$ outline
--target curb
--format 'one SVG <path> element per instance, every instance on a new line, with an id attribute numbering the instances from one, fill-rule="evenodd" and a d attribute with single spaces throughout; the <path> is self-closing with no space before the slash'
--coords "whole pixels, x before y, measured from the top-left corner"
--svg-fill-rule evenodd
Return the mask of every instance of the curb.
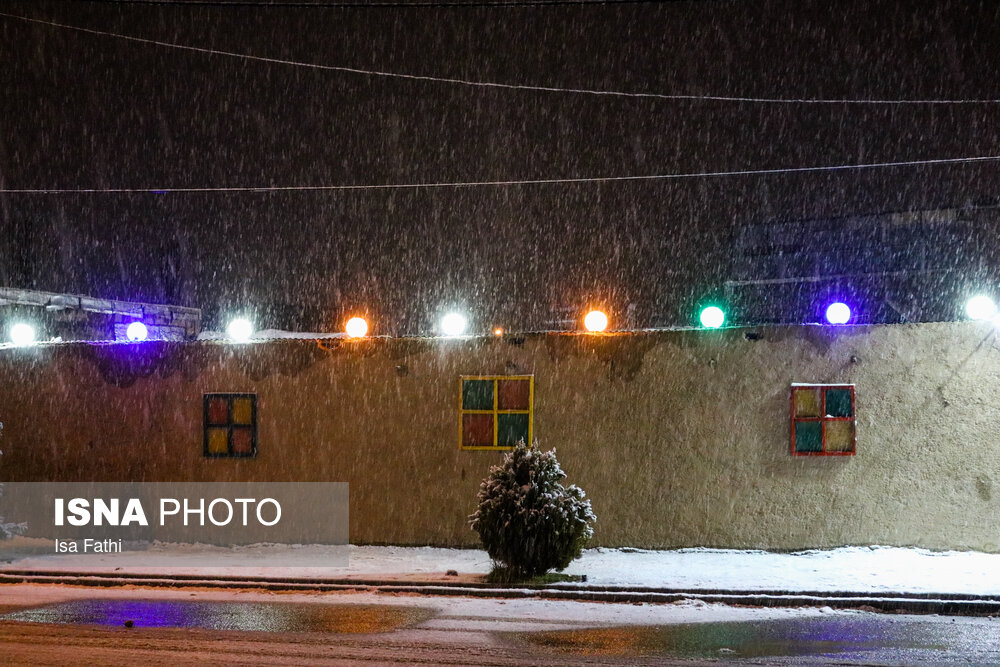
<path id="1" fill-rule="evenodd" d="M 768 590 L 682 589 L 611 586 L 579 586 L 567 583 L 513 587 L 486 583 L 404 582 L 376 579 L 333 579 L 246 577 L 224 576 L 207 578 L 197 575 L 142 575 L 103 573 L 1 570 L 0 584 L 39 583 L 99 587 L 134 586 L 164 588 L 252 589 L 274 591 L 351 591 L 383 593 L 506 598 L 530 598 L 589 602 L 646 603 L 664 604 L 688 601 L 762 607 L 828 607 L 838 609 L 859 609 L 889 613 L 934 614 L 954 616 L 1000 615 L 1000 597 L 975 595 L 892 592 L 836 592 Z"/>

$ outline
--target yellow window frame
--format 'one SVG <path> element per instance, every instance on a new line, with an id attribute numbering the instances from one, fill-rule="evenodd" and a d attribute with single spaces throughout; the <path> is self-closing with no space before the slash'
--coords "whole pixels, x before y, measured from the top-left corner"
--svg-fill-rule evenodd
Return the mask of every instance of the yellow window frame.
<path id="1" fill-rule="evenodd" d="M 499 415 L 506 414 L 528 414 L 528 445 L 533 441 L 534 375 L 463 375 L 459 377 L 458 406 L 458 439 L 459 449 L 465 451 L 504 451 L 511 450 L 515 447 L 498 445 L 499 421 Z M 493 446 L 464 446 L 463 441 L 463 416 L 467 414 L 486 414 L 493 415 Z M 529 381 L 528 410 L 498 410 L 499 392 L 498 382 L 504 380 Z M 463 395 L 464 383 L 468 380 L 486 380 L 493 381 L 493 410 L 468 410 L 463 408 Z"/>

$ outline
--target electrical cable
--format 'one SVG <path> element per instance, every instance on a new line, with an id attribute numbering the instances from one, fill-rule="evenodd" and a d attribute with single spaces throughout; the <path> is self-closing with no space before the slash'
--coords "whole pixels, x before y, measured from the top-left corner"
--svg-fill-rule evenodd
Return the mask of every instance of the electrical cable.
<path id="1" fill-rule="evenodd" d="M 505 187 L 518 186 L 625 182 L 632 181 L 657 181 L 736 176 L 753 176 L 792 173 L 821 172 L 950 164 L 968 164 L 1000 161 L 999 155 L 969 157 L 803 167 L 787 168 L 752 169 L 627 176 L 560 178 L 486 181 L 440 182 L 385 184 L 305 185 L 287 186 L 172 187 L 96 188 L 0 188 L 0 194 L 158 194 L 181 193 L 303 192 L 332 191 L 428 189 L 437 188 Z"/>
<path id="2" fill-rule="evenodd" d="M 307 8 L 375 9 L 382 8 L 404 9 L 409 8 L 486 8 L 560 6 L 662 4 L 664 0 L 452 0 L 415 0 L 411 1 L 399 0 L 387 0 L 383 2 L 359 2 L 327 0 L 124 0 L 74 0 L 78 2 L 119 5 L 139 5 L 217 7 Z"/>
<path id="3" fill-rule="evenodd" d="M 648 93 L 480 81 L 456 78 L 382 71 L 342 66 L 326 65 L 187 45 L 88 28 L 0 12 L 0 16 L 21 21 L 133 42 L 211 55 L 222 56 L 266 63 L 367 76 L 429 82 L 481 88 L 557 93 L 623 98 L 637 98 L 663 100 L 779 104 L 866 105 L 951 105 L 1000 104 L 1000 98 L 964 99 L 878 99 L 856 98 L 784 98 L 739 96 Z"/>

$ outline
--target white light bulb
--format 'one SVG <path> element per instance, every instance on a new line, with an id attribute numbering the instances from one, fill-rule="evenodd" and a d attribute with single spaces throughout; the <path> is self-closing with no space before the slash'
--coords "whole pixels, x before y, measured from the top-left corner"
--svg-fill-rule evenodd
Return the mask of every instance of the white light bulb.
<path id="1" fill-rule="evenodd" d="M 23 346 L 32 345 L 35 341 L 35 329 L 30 325 L 23 323 L 17 323 L 12 326 L 10 330 L 10 338 L 12 343 L 16 346 Z"/>
<path id="2" fill-rule="evenodd" d="M 699 318 L 703 327 L 708 328 L 718 328 L 722 326 L 725 320 L 725 313 L 721 308 L 714 306 L 709 306 L 702 310 Z"/>
<path id="3" fill-rule="evenodd" d="M 353 317 L 346 322 L 345 329 L 347 335 L 354 338 L 360 338 L 366 336 L 368 331 L 368 324 L 365 319 L 358 317 Z"/>
<path id="4" fill-rule="evenodd" d="M 606 314 L 598 310 L 591 311 L 585 316 L 584 323 L 585 328 L 590 332 L 602 332 L 608 327 L 608 318 Z"/>
<path id="5" fill-rule="evenodd" d="M 449 313 L 442 318 L 441 323 L 441 331 L 447 336 L 460 336 L 465 332 L 467 324 L 466 318 L 462 315 L 457 313 Z"/>
<path id="6" fill-rule="evenodd" d="M 966 312 L 969 317 L 975 320 L 992 320 L 997 314 L 997 307 L 993 300 L 986 296 L 981 295 L 970 298 L 966 305 Z"/>
<path id="7" fill-rule="evenodd" d="M 253 326 L 249 320 L 244 318 L 238 318 L 231 321 L 227 328 L 227 333 L 230 339 L 241 342 L 249 340 L 253 332 Z"/>
<path id="8" fill-rule="evenodd" d="M 836 325 L 845 324 L 851 319 L 851 311 L 848 305 L 841 302 L 835 302 L 837 303 L 830 304 L 826 311 L 825 315 L 828 322 Z"/>
<path id="9" fill-rule="evenodd" d="M 147 327 L 142 322 L 136 321 L 128 325 L 126 332 L 126 336 L 129 341 L 136 342 L 145 341 L 149 333 Z"/>

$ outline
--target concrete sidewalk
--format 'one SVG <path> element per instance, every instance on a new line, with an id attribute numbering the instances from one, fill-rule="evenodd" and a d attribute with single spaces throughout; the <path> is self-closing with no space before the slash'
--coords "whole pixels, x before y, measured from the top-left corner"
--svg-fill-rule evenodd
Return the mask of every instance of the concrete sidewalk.
<path id="1" fill-rule="evenodd" d="M 103 586 L 121 585 L 327 591 L 364 590 L 389 593 L 505 597 L 527 597 L 618 602 L 671 602 L 687 600 L 758 606 L 810 606 L 950 614 L 1000 614 L 1000 554 L 973 552 L 933 552 L 926 549 L 876 546 L 840 548 L 789 553 L 748 550 L 697 548 L 655 551 L 634 549 L 590 548 L 566 570 L 582 581 L 535 586 L 507 586 L 484 583 L 493 563 L 483 550 L 428 547 L 349 546 L 349 562 L 345 567 L 319 566 L 331 562 L 329 548 L 318 545 L 278 547 L 278 562 L 294 562 L 292 557 L 306 557 L 315 567 L 263 567 L 249 554 L 231 553 L 219 558 L 206 545 L 168 545 L 177 565 L 166 569 L 150 566 L 146 553 L 158 555 L 159 545 L 149 550 L 102 556 L 41 555 L 0 566 L 0 583 L 29 582 Z M 218 562 L 219 566 L 205 567 L 205 562 Z"/>
<path id="2" fill-rule="evenodd" d="M 622 587 L 629 589 L 796 591 L 937 594 L 959 594 L 1000 596 L 1000 554 L 965 551 L 936 552 L 919 548 L 857 546 L 789 553 L 728 549 L 694 548 L 652 551 L 627 548 L 588 548 L 565 572 L 587 578 L 585 587 Z M 118 573 L 156 577 L 163 573 L 211 578 L 237 577 L 294 578 L 317 580 L 378 580 L 404 584 L 415 582 L 448 584 L 481 582 L 493 565 L 483 550 L 429 547 L 349 546 L 348 560 L 332 558 L 330 548 L 319 545 L 267 546 L 266 558 L 249 551 L 229 551 L 202 545 L 155 545 L 147 550 L 113 554 L 43 554 L 2 564 L 0 571 L 81 572 Z M 153 564 L 162 562 L 169 555 L 169 569 Z M 450 570 L 458 573 L 457 577 L 446 575 Z"/>
<path id="3" fill-rule="evenodd" d="M 400 579 L 239 576 L 206 576 L 194 574 L 148 575 L 121 573 L 24 570 L 5 570 L 0 573 L 0 584 L 56 584 L 95 587 L 131 586 L 161 588 L 196 588 L 315 592 L 356 591 L 391 594 L 516 598 L 533 598 L 598 602 L 635 603 L 670 603 L 695 600 L 707 603 L 761 607 L 822 607 L 899 613 L 965 616 L 1000 615 L 1000 596 L 971 594 L 902 592 L 721 589 L 686 589 L 654 587 L 593 585 L 582 583 L 557 583 L 541 585 L 505 585 L 465 580 L 443 581 L 439 579 Z"/>

